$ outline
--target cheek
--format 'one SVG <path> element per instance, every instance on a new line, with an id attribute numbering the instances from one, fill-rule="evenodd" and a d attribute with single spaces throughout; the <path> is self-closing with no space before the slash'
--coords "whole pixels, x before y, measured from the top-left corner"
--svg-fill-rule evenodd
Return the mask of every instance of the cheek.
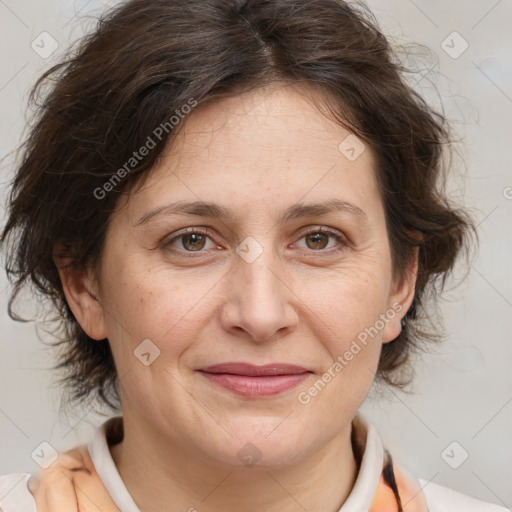
<path id="1" fill-rule="evenodd" d="M 309 283 L 303 294 L 307 299 L 308 308 L 304 309 L 310 317 L 304 321 L 314 329 L 313 336 L 322 343 L 324 354 L 321 381 L 313 388 L 307 389 L 302 397 L 306 404 L 309 400 L 316 401 L 318 407 L 327 414 L 330 407 L 335 403 L 338 410 L 350 414 L 358 408 L 366 396 L 375 377 L 381 350 L 383 322 L 381 315 L 386 315 L 387 302 L 389 290 L 385 264 L 380 265 L 373 260 L 372 264 L 343 268 L 323 281 L 321 286 Z"/>
<path id="2" fill-rule="evenodd" d="M 205 309 L 206 302 L 203 295 L 215 284 L 215 279 L 208 287 L 203 278 L 199 281 L 190 280 L 184 281 L 183 277 L 154 266 L 127 265 L 110 271 L 107 286 L 110 292 L 105 301 L 107 316 L 107 330 L 118 366 L 138 366 L 138 362 L 133 356 L 139 345 L 149 339 L 160 351 L 158 357 L 169 367 L 175 366 L 180 355 L 200 333 L 201 325 L 201 317 L 205 322 L 208 318 L 208 313 Z"/>
<path id="3" fill-rule="evenodd" d="M 386 309 L 386 288 L 381 276 L 364 273 L 353 272 L 331 280 L 321 288 L 312 286 L 308 290 L 308 305 L 311 309 L 310 318 L 305 321 L 315 329 L 313 336 L 322 343 L 324 352 L 322 372 L 309 386 L 301 389 L 298 398 L 299 403 L 314 408 L 316 415 L 323 422 L 326 429 L 337 428 L 352 417 L 359 408 L 367 395 L 375 378 L 382 344 L 382 332 L 381 325 L 377 323 Z"/>
<path id="4" fill-rule="evenodd" d="M 377 263 L 372 265 L 347 267 L 340 268 L 334 271 L 330 270 L 323 280 L 304 280 L 301 295 L 307 307 L 303 310 L 309 310 L 322 321 L 316 321 L 317 325 L 325 325 L 327 330 L 332 334 L 333 340 L 338 340 L 343 344 L 365 329 L 375 324 L 380 314 L 384 313 L 387 306 L 389 290 L 389 282 L 384 267 Z"/>

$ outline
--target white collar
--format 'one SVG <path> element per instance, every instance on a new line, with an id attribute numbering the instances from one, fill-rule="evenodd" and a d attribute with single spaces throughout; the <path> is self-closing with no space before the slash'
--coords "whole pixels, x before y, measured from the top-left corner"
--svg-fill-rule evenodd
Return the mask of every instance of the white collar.
<path id="1" fill-rule="evenodd" d="M 382 471 L 383 461 L 383 446 L 380 438 L 374 426 L 369 420 L 358 413 L 353 422 L 356 434 L 357 443 L 361 448 L 362 458 L 359 472 L 354 487 L 339 512 L 360 512 L 369 510 L 375 494 Z M 116 437 L 122 436 L 122 416 L 117 416 L 106 421 L 96 429 L 92 442 L 88 446 L 89 453 L 98 474 L 111 498 L 121 512 L 141 512 L 128 491 L 113 461 L 107 442 L 107 431 L 110 444 L 114 442 Z"/>
<path id="2" fill-rule="evenodd" d="M 106 431 L 110 433 L 113 426 L 118 428 L 122 423 L 122 416 L 117 416 L 106 421 L 96 429 L 92 442 L 88 446 L 88 450 L 96 470 L 104 486 L 117 507 L 122 512 L 140 512 L 132 497 L 128 491 L 113 461 L 107 442 L 107 438 Z M 109 441 L 111 440 L 109 435 Z"/>

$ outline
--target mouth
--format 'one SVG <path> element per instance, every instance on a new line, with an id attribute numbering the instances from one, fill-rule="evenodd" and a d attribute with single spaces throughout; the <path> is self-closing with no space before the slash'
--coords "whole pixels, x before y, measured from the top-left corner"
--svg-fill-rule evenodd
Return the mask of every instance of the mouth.
<path id="1" fill-rule="evenodd" d="M 275 363 L 259 366 L 245 363 L 231 362 L 206 367 L 199 369 L 199 373 L 205 377 L 210 382 L 241 396 L 252 397 L 274 396 L 289 390 L 297 386 L 314 373 L 303 367 L 289 364 Z"/>

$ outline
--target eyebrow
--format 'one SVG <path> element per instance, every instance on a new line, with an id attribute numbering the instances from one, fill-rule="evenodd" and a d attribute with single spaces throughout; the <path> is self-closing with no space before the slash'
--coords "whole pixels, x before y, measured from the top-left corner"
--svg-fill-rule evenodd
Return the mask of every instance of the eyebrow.
<path id="1" fill-rule="evenodd" d="M 179 214 L 221 219 L 228 220 L 233 220 L 235 217 L 234 213 L 228 208 L 212 202 L 197 201 L 193 202 L 179 201 L 157 207 L 144 213 L 140 219 L 135 223 L 135 227 L 145 224 L 157 216 L 164 214 L 169 216 Z M 361 220 L 365 224 L 369 224 L 368 217 L 362 209 L 352 203 L 336 198 L 320 203 L 298 203 L 291 206 L 283 213 L 279 220 L 280 222 L 284 222 L 295 219 L 325 215 L 335 212 L 342 212 L 350 214 Z"/>

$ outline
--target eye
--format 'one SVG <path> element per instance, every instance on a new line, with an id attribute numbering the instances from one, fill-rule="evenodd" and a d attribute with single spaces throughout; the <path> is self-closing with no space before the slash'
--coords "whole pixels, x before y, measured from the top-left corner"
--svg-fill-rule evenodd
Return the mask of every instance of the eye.
<path id="1" fill-rule="evenodd" d="M 301 240 L 306 239 L 306 248 L 311 249 L 315 252 L 334 252 L 345 249 L 347 245 L 347 242 L 344 236 L 337 232 L 324 227 L 320 226 L 303 234 Z M 333 246 L 335 247 L 333 251 L 329 250 L 332 246 L 326 250 L 325 250 L 329 243 L 329 238 L 333 238 L 339 243 L 339 247 Z"/>
<path id="2" fill-rule="evenodd" d="M 201 252 L 205 247 L 207 241 L 210 240 L 210 241 L 214 247 L 219 247 L 211 241 L 209 230 L 198 228 L 187 228 L 187 229 L 164 242 L 164 247 L 167 248 L 177 243 L 178 248 L 188 252 Z"/>

